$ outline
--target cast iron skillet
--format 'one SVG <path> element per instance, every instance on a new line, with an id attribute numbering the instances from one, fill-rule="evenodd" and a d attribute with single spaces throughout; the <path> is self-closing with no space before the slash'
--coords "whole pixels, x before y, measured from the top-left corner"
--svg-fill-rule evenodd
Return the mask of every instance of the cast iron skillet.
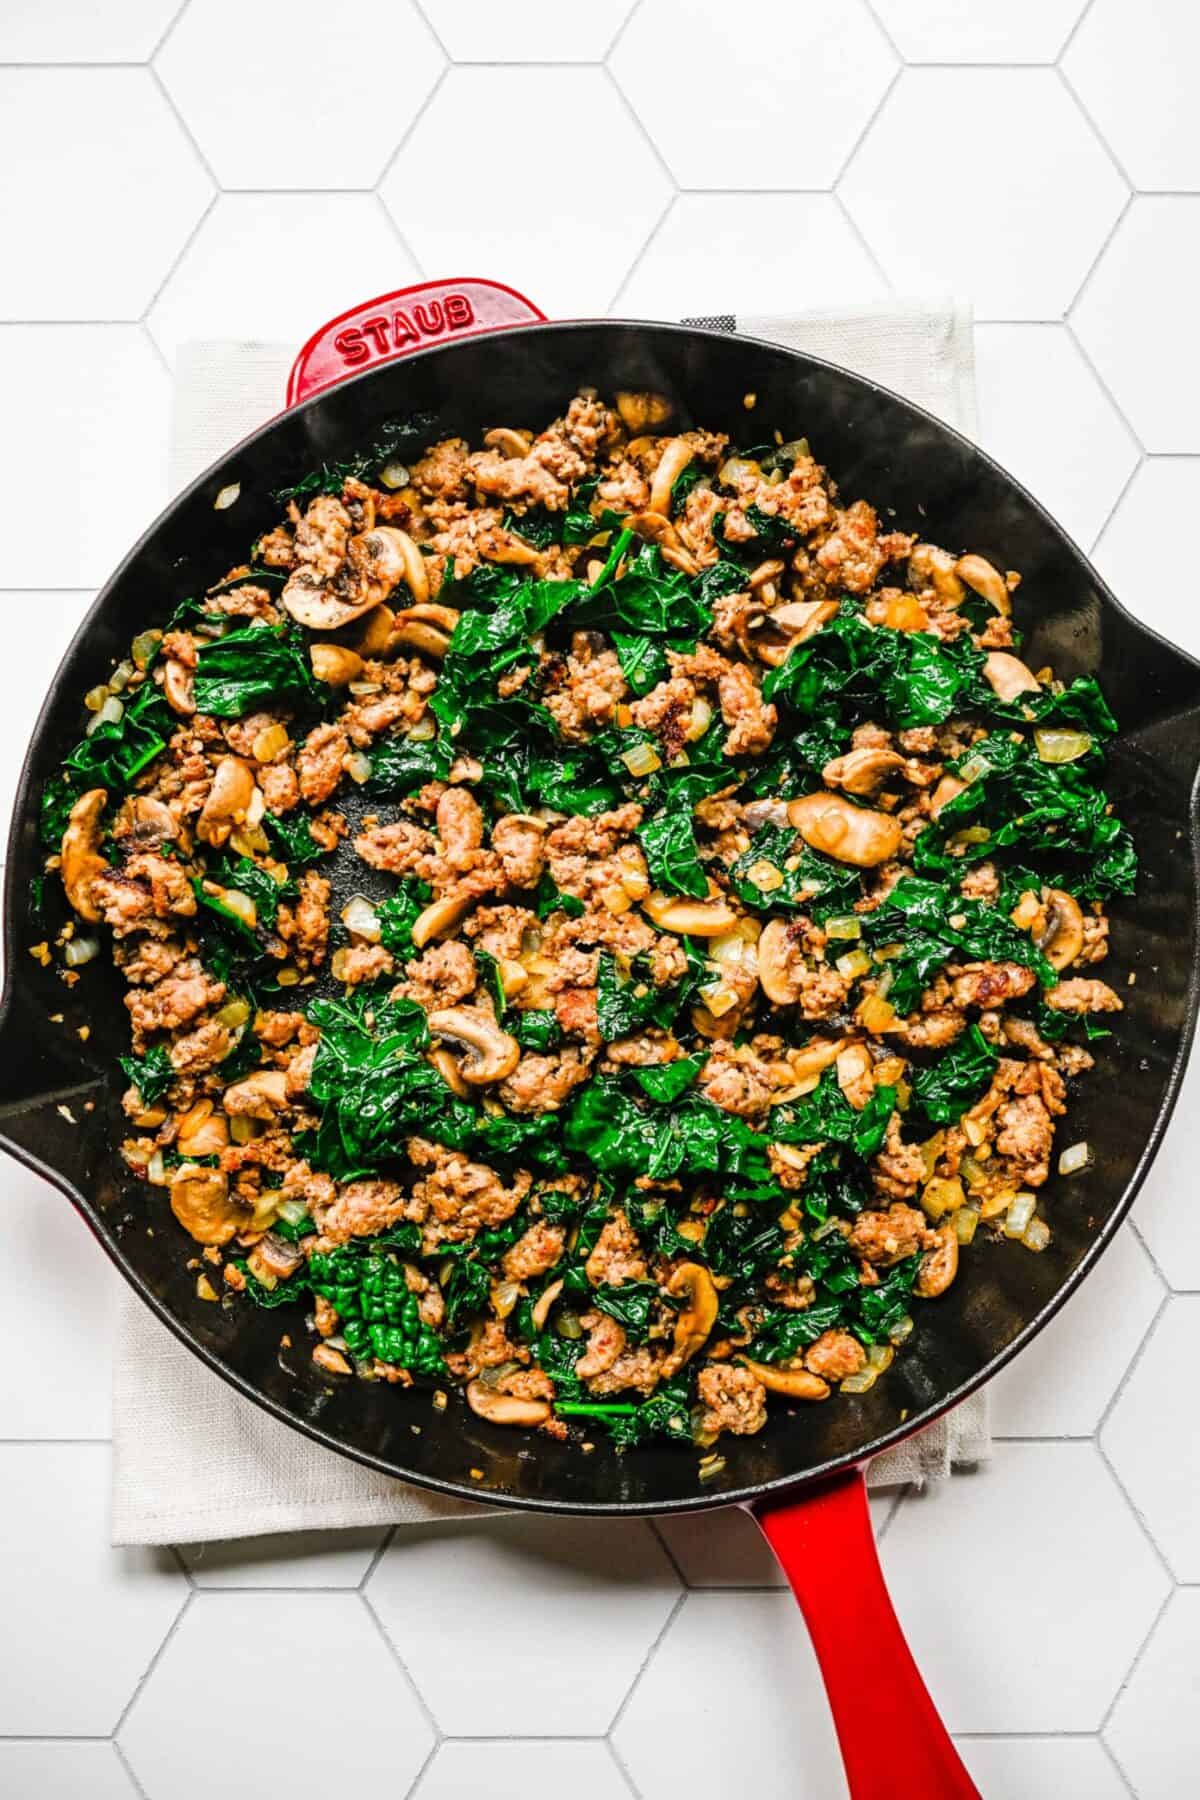
<path id="1" fill-rule="evenodd" d="M 786 1566 L 821 1657 L 854 1795 L 974 1795 L 907 1653 L 880 1578 L 865 1507 L 862 1465 L 974 1390 L 1038 1332 L 1093 1265 L 1135 1197 L 1170 1116 L 1196 1014 L 1197 839 L 1192 781 L 1200 751 L 1200 665 L 1131 619 L 1043 508 L 970 442 L 893 394 L 816 358 L 711 330 L 616 321 L 551 324 L 511 290 L 462 281 L 404 291 L 343 316 L 310 342 L 292 375 L 289 411 L 248 438 L 175 500 L 135 547 L 96 600 L 60 668 L 29 745 L 9 845 L 5 914 L 7 982 L 0 1014 L 0 1143 L 64 1191 L 128 1281 L 181 1341 L 242 1394 L 327 1447 L 410 1482 L 505 1507 L 596 1514 L 697 1510 L 734 1501 L 751 1508 Z M 1143 867 L 1138 898 L 1113 906 L 1113 951 L 1104 975 L 1127 999 L 1117 1034 L 1095 1045 L 1098 1067 L 1073 1100 L 1068 1133 L 1094 1146 L 1094 1167 L 1045 1191 L 1054 1239 L 1040 1256 L 1004 1242 L 977 1242 L 947 1297 L 921 1308 L 905 1353 L 868 1395 L 792 1411 L 776 1408 L 760 1436 L 722 1440 L 725 1470 L 702 1488 L 694 1455 L 672 1444 L 619 1455 L 598 1442 L 593 1454 L 487 1425 L 455 1399 L 440 1415 L 424 1393 L 349 1381 L 330 1388 L 302 1347 L 280 1351 L 281 1314 L 202 1303 L 185 1266 L 189 1246 L 156 1193 L 129 1180 L 115 1151 L 123 1130 L 117 1056 L 128 1040 L 116 971 L 96 963 L 70 991 L 27 953 L 66 917 L 57 882 L 48 882 L 44 913 L 34 912 L 39 787 L 79 735 L 82 693 L 104 679 L 135 633 L 236 562 L 279 514 L 271 491 L 369 442 L 392 416 L 429 414 L 423 438 L 552 418 L 582 384 L 662 390 L 675 400 L 680 421 L 728 430 L 736 443 L 805 433 L 848 497 L 867 496 L 897 525 L 1023 571 L 1016 605 L 1032 666 L 1098 676 L 1124 728 L 1111 758 L 1111 793 L 1134 828 Z M 861 1644 L 885 1648 L 884 1680 L 861 1681 Z M 240 482 L 237 504 L 215 512 L 217 491 Z"/>

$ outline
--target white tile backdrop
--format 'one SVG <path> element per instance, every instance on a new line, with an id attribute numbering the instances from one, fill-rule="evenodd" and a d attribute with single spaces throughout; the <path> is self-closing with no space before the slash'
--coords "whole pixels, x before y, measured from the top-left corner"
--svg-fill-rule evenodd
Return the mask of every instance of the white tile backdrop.
<path id="1" fill-rule="evenodd" d="M 587 0 L 403 0 L 343 13 L 321 0 L 4 0 L 0 7 L 0 516 L 0 814 L 45 683 L 94 589 L 163 499 L 170 359 L 196 333 L 303 338 L 326 314 L 412 278 L 476 271 L 512 281 L 552 312 L 667 316 L 953 290 L 976 302 L 982 439 L 1056 511 L 1134 609 L 1200 652 L 1186 544 L 1200 498 L 1200 368 L 1195 327 L 1200 238 L 1199 14 L 1190 0 Z M 309 1800 L 355 1785 L 432 1800 L 570 1790 L 581 1800 L 757 1795 L 837 1800 L 845 1790 L 804 1629 L 750 1525 L 738 1515 L 630 1526 L 518 1521 L 180 1548 L 176 1557 L 107 1548 L 108 1385 L 114 1278 L 64 1204 L 27 1173 L 3 1166 L 0 1301 L 6 1355 L 0 1414 L 0 1792 L 17 1800 L 172 1800 L 281 1791 Z M 1196 1075 L 1130 1228 L 1080 1296 L 995 1387 L 996 1462 L 934 1493 L 873 1500 L 887 1571 L 918 1656 L 988 1800 L 1171 1800 L 1195 1790 L 1200 1731 L 1200 1403 L 1193 1373 L 1200 1326 L 1200 1215 L 1195 1207 Z"/>

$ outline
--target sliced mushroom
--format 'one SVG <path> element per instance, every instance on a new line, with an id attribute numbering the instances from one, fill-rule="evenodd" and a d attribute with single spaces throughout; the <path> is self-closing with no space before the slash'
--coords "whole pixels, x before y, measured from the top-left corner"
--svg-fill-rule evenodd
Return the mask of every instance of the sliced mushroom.
<path id="1" fill-rule="evenodd" d="M 708 1339 L 716 1322 L 719 1305 L 719 1297 L 709 1270 L 701 1264 L 689 1262 L 678 1265 L 667 1283 L 667 1292 L 674 1297 L 683 1297 L 687 1304 L 677 1316 L 674 1331 L 674 1363 L 679 1367 L 691 1360 L 702 1348 Z"/>
<path id="2" fill-rule="evenodd" d="M 859 1109 L 866 1104 L 870 1096 L 864 1089 L 864 1082 L 874 1086 L 873 1073 L 874 1067 L 870 1052 L 864 1044 L 858 1043 L 847 1046 L 839 1053 L 836 1060 L 837 1080 L 840 1089 L 852 1105 Z"/>
<path id="3" fill-rule="evenodd" d="M 198 1243 L 220 1247 L 229 1242 L 248 1220 L 247 1215 L 239 1210 L 230 1199 L 228 1178 L 224 1171 L 184 1163 L 170 1173 L 169 1198 L 172 1211 L 180 1223 Z"/>
<path id="4" fill-rule="evenodd" d="M 922 1256 L 914 1286 L 917 1294 L 925 1298 L 938 1297 L 947 1290 L 954 1280 L 958 1271 L 959 1245 L 956 1230 L 953 1221 L 948 1221 L 938 1229 L 939 1243 Z"/>
<path id="5" fill-rule="evenodd" d="M 660 929 L 670 933 L 708 938 L 717 937 L 731 930 L 737 924 L 738 916 L 720 897 L 703 900 L 652 893 L 642 903 L 643 910 Z"/>
<path id="6" fill-rule="evenodd" d="M 963 581 L 956 571 L 956 559 L 943 549 L 928 543 L 918 543 L 909 555 L 908 571 L 910 586 L 917 590 L 932 589 L 944 606 L 954 608 L 961 604 L 966 592 Z"/>
<path id="7" fill-rule="evenodd" d="M 362 657 L 351 648 L 331 643 L 315 643 L 310 645 L 309 653 L 311 666 L 315 679 L 332 687 L 343 687 L 360 677 L 364 666 Z"/>
<path id="8" fill-rule="evenodd" d="M 683 438 L 677 437 L 667 441 L 652 478 L 649 505 L 650 512 L 669 517 L 670 511 L 671 490 L 676 480 L 695 458 L 695 448 Z"/>
<path id="9" fill-rule="evenodd" d="M 551 1417 L 550 1404 L 544 1400 L 525 1399 L 502 1394 L 486 1387 L 480 1380 L 473 1380 L 465 1387 L 468 1404 L 475 1414 L 493 1424 L 523 1427 L 533 1427 L 545 1422 Z"/>
<path id="10" fill-rule="evenodd" d="M 459 1064 L 459 1072 L 464 1080 L 472 1086 L 488 1085 L 505 1079 L 512 1073 L 520 1059 L 520 1047 L 516 1039 L 503 1031 L 494 1019 L 479 1011 L 465 1007 L 453 1007 L 430 1013 L 428 1019 L 430 1033 L 463 1045 L 466 1055 Z"/>
<path id="11" fill-rule="evenodd" d="M 671 415 L 673 405 L 665 395 L 651 391 L 633 391 L 619 390 L 615 396 L 616 410 L 627 430 L 634 438 L 644 435 L 665 423 Z"/>
<path id="12" fill-rule="evenodd" d="M 453 1093 L 460 1099 L 469 1099 L 471 1090 L 459 1070 L 458 1063 L 452 1052 L 444 1047 L 428 1051 L 427 1060 L 438 1073 Z"/>
<path id="13" fill-rule="evenodd" d="M 819 793 L 792 800 L 787 808 L 789 821 L 811 847 L 849 865 L 862 868 L 876 867 L 895 857 L 902 840 L 902 830 L 898 821 L 889 814 L 856 806 L 838 794 Z"/>
<path id="14" fill-rule="evenodd" d="M 378 602 L 373 598 L 343 598 L 331 591 L 323 578 L 310 565 L 304 565 L 290 575 L 281 597 L 281 604 L 296 622 L 309 630 L 335 630 L 361 616 Z"/>
<path id="15" fill-rule="evenodd" d="M 953 775 L 944 775 L 939 781 L 933 791 L 930 801 L 930 813 L 936 819 L 943 807 L 965 790 L 968 784 Z"/>
<path id="16" fill-rule="evenodd" d="M 847 1043 L 845 1038 L 815 1039 L 801 1048 L 788 1051 L 772 1068 L 773 1073 L 778 1069 L 780 1080 L 791 1087 L 812 1080 L 820 1075 L 823 1070 L 838 1060 Z"/>
<path id="17" fill-rule="evenodd" d="M 354 639 L 353 646 L 362 657 L 371 657 L 382 655 L 388 648 L 396 616 L 390 607 L 382 603 L 364 616 L 360 630 Z"/>
<path id="18" fill-rule="evenodd" d="M 993 651 L 984 660 L 983 675 L 1000 700 L 1007 702 L 1012 701 L 1027 692 L 1040 692 L 1040 684 L 1027 666 L 1018 658 L 1007 652 Z"/>
<path id="19" fill-rule="evenodd" d="M 960 557 L 955 565 L 955 572 L 970 588 L 1003 615 L 1011 615 L 1011 595 L 1005 579 L 993 565 L 981 556 L 971 554 Z"/>
<path id="20" fill-rule="evenodd" d="M 814 1402 L 826 1399 L 830 1392 L 829 1384 L 805 1369 L 759 1363 L 743 1356 L 737 1359 L 768 1391 L 792 1398 Z"/>
<path id="21" fill-rule="evenodd" d="M 226 1112 L 232 1116 L 238 1115 L 268 1119 L 288 1104 L 289 1096 L 287 1071 L 282 1069 L 261 1069 L 254 1071 L 242 1080 L 229 1086 L 222 1097 L 222 1103 Z"/>
<path id="22" fill-rule="evenodd" d="M 91 898 L 91 889 L 94 882 L 108 867 L 99 850 L 101 820 L 107 801 L 107 790 L 98 787 L 83 794 L 72 806 L 61 846 L 61 877 L 68 901 L 79 916 L 89 922 L 98 922 L 101 915 Z"/>
<path id="23" fill-rule="evenodd" d="M 420 949 L 433 939 L 444 935 L 455 928 L 466 915 L 473 903 L 472 896 L 458 892 L 451 892 L 430 903 L 418 916 L 411 929 L 411 935 L 414 946 Z"/>
<path id="24" fill-rule="evenodd" d="M 805 969 L 803 954 L 791 933 L 787 920 L 777 917 L 771 919 L 761 933 L 757 947 L 757 964 L 760 985 L 769 1000 L 776 1005 L 793 1005 L 800 997 L 802 976 Z"/>
<path id="25" fill-rule="evenodd" d="M 228 1143 L 228 1126 L 224 1118 L 214 1113 L 213 1100 L 205 1098 L 196 1102 L 179 1118 L 175 1146 L 182 1157 L 198 1158 L 219 1153 Z"/>
<path id="26" fill-rule="evenodd" d="M 646 541 L 657 544 L 662 552 L 663 558 L 686 574 L 695 575 L 700 572 L 700 564 L 679 538 L 678 531 L 670 519 L 655 511 L 646 511 L 630 516 L 626 522 L 629 528 Z"/>
<path id="27" fill-rule="evenodd" d="M 1085 942 L 1084 918 L 1077 901 L 1067 891 L 1045 887 L 1041 894 L 1044 918 L 1034 940 L 1053 967 L 1059 972 L 1074 963 L 1083 950 Z"/>
<path id="28" fill-rule="evenodd" d="M 401 644 L 417 649 L 439 661 L 444 659 L 460 616 L 457 610 L 433 603 L 410 606 L 396 613 L 389 641 L 392 645 Z"/>
<path id="29" fill-rule="evenodd" d="M 180 823 L 165 802 L 148 795 L 135 795 L 128 798 L 122 807 L 116 835 L 126 834 L 138 848 L 146 848 L 177 840 L 180 835 Z"/>
<path id="30" fill-rule="evenodd" d="M 898 753 L 885 748 L 863 747 L 831 760 L 822 770 L 822 779 L 831 787 L 839 788 L 848 793 L 861 796 L 873 794 L 888 777 L 904 767 L 905 758 Z"/>
<path id="31" fill-rule="evenodd" d="M 254 797 L 255 783 L 253 771 L 247 762 L 237 756 L 224 756 L 217 762 L 211 787 L 197 821 L 196 834 L 203 841 L 215 847 L 221 847 L 226 843 L 235 827 L 245 821 Z"/>
<path id="32" fill-rule="evenodd" d="M 533 441 L 531 432 L 504 427 L 493 429 L 485 434 L 483 441 L 486 447 L 496 451 L 504 458 L 510 460 L 521 459 L 528 455 Z"/>
<path id="33" fill-rule="evenodd" d="M 403 577 L 414 602 L 422 606 L 430 600 L 429 578 L 425 560 L 415 542 L 409 534 L 393 527 L 384 528 L 401 560 Z"/>
<path id="34" fill-rule="evenodd" d="M 248 1266 L 256 1278 L 269 1289 L 281 1280 L 285 1280 L 296 1271 L 305 1260 L 304 1254 L 297 1245 L 288 1242 L 269 1231 L 253 1248 L 247 1258 Z"/>
<path id="35" fill-rule="evenodd" d="M 194 674 L 177 658 L 169 658 L 164 662 L 163 693 L 173 711 L 182 716 L 190 716 L 195 713 L 194 686 Z"/>
<path id="36" fill-rule="evenodd" d="M 839 601 L 811 601 L 807 602 L 790 602 L 763 613 L 759 619 L 751 622 L 751 645 L 754 654 L 760 661 L 777 668 L 784 662 L 791 649 L 814 635 L 839 612 Z"/>

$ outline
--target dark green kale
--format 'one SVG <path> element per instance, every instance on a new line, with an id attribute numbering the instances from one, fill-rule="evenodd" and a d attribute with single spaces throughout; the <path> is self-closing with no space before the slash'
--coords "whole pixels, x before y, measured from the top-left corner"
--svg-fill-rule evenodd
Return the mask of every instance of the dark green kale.
<path id="1" fill-rule="evenodd" d="M 331 852 L 319 843 L 312 834 L 309 815 L 299 812 L 287 817 L 278 816 L 268 811 L 263 815 L 262 826 L 282 860 L 288 864 L 303 867 L 313 865 Z"/>
<path id="2" fill-rule="evenodd" d="M 261 709 L 284 705 L 310 715 L 319 713 L 326 704 L 331 690 L 314 680 L 303 635 L 287 626 L 277 627 L 258 625 L 232 632 L 198 649 L 194 689 L 197 711 L 218 718 L 240 718 Z"/>
<path id="3" fill-rule="evenodd" d="M 374 907 L 379 921 L 381 944 L 395 956 L 407 961 L 415 952 L 411 934 L 413 925 L 432 897 L 432 890 L 429 884 L 415 879 L 404 879 L 399 881 L 394 892 Z"/>
<path id="4" fill-rule="evenodd" d="M 1018 929 L 1002 908 L 963 898 L 955 888 L 917 877 L 904 877 L 895 885 L 882 906 L 862 918 L 863 941 L 874 947 L 900 945 L 899 953 L 889 959 L 886 998 L 901 1017 L 913 1012 L 934 975 L 948 960 L 1013 962 L 1033 969 L 1044 988 L 1056 984 L 1057 974 L 1028 933 Z"/>
<path id="5" fill-rule="evenodd" d="M 401 736 L 388 736 L 377 742 L 371 749 L 369 756 L 371 771 L 365 786 L 367 793 L 373 797 L 392 799 L 406 797 L 429 782 L 446 779 L 454 758 L 449 743 L 433 738 L 422 740 Z"/>
<path id="6" fill-rule="evenodd" d="M 540 1053 L 550 1052 L 560 1047 L 562 1036 L 556 1015 L 552 1010 L 530 1009 L 516 1013 L 511 1025 L 512 1034 L 524 1050 Z"/>
<path id="7" fill-rule="evenodd" d="M 156 1044 L 140 1059 L 130 1056 L 120 1057 L 120 1064 L 128 1080 L 136 1088 L 146 1106 L 153 1106 L 163 1098 L 175 1077 L 166 1045 Z"/>
<path id="8" fill-rule="evenodd" d="M 110 807 L 131 791 L 136 778 L 161 754 L 178 722 L 157 687 L 146 681 L 126 705 L 119 719 L 96 724 L 65 759 L 58 774 L 45 785 L 41 798 L 40 829 L 43 843 L 55 849 L 60 846 L 71 808 L 84 792 L 98 787 L 106 789 Z"/>
<path id="9" fill-rule="evenodd" d="M 646 855 L 650 876 L 655 887 L 664 891 L 702 898 L 708 894 L 708 882 L 699 861 L 691 814 L 682 810 L 657 812 L 644 820 L 637 832 Z"/>
<path id="10" fill-rule="evenodd" d="M 377 437 L 369 447 L 347 458 L 323 463 L 319 468 L 308 472 L 294 483 L 276 490 L 273 497 L 277 504 L 286 505 L 292 501 L 302 501 L 323 493 L 340 494 L 346 481 L 353 479 L 373 484 L 389 464 L 418 458 L 437 427 L 437 419 L 428 412 L 389 419 L 384 422 Z"/>
<path id="11" fill-rule="evenodd" d="M 771 913 L 801 910 L 819 922 L 834 914 L 848 912 L 862 891 L 858 870 L 827 857 L 807 846 L 791 827 L 767 824 L 757 830 L 749 848 L 736 860 L 730 871 L 731 885 L 742 902 L 756 910 Z"/>
<path id="12" fill-rule="evenodd" d="M 955 1123 L 991 1083 L 1000 1059 L 982 1034 L 977 1024 L 972 1024 L 956 1042 L 934 1062 L 916 1073 L 912 1085 L 913 1103 L 936 1127 Z"/>
<path id="13" fill-rule="evenodd" d="M 364 1248 L 349 1245 L 309 1258 L 307 1280 L 313 1291 L 331 1303 L 339 1315 L 339 1329 L 356 1361 L 374 1359 L 428 1376 L 442 1375 L 445 1366 L 438 1334 L 420 1320 L 417 1296 L 409 1291 L 402 1268 L 391 1256 L 378 1253 L 370 1243 Z"/>
<path id="14" fill-rule="evenodd" d="M 617 1447 L 625 1449 L 636 1447 L 660 1436 L 692 1442 L 690 1383 L 686 1374 L 662 1384 L 649 1399 L 637 1404 L 564 1401 L 556 1403 L 555 1410 L 561 1416 L 581 1419 L 603 1426 Z"/>

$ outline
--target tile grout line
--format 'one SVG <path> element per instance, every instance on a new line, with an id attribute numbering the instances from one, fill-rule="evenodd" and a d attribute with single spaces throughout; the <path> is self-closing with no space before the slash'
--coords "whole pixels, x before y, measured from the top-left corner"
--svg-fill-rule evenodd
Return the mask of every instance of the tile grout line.
<path id="1" fill-rule="evenodd" d="M 436 1750 L 444 1735 L 440 1723 L 415 1680 L 397 1646 L 388 1632 L 365 1587 L 354 1590 L 357 1598 L 368 1614 L 378 1634 L 417 1703 L 420 1711 L 434 1732 Z"/>
<path id="2" fill-rule="evenodd" d="M 1055 60 L 1056 66 L 1061 64 L 1063 59 L 1068 53 L 1073 45 L 1083 25 L 1093 10 L 1095 0 L 1087 0 L 1069 30 Z"/>
<path id="3" fill-rule="evenodd" d="M 902 62 L 897 67 L 846 156 L 842 161 L 829 185 L 829 192 L 834 193 L 838 191 L 843 180 L 869 137 L 892 95 L 896 90 L 907 71 L 907 64 Z"/>
<path id="4" fill-rule="evenodd" d="M 689 1590 L 685 1587 L 680 1590 L 663 1624 L 646 1651 L 604 1734 L 611 1743 L 623 1719 L 625 1714 L 645 1675 L 687 1600 Z"/>
<path id="5" fill-rule="evenodd" d="M 146 61 L 152 64 L 164 47 L 168 40 L 174 33 L 190 6 L 190 0 L 183 0 L 160 35 Z"/>
<path id="6" fill-rule="evenodd" d="M 225 188 L 187 121 L 184 117 L 156 64 L 152 62 L 147 65 L 150 75 L 174 119 L 195 153 L 218 195 L 226 192 Z"/>
<path id="7" fill-rule="evenodd" d="M 451 55 L 449 49 L 425 8 L 422 0 L 410 0 L 412 10 L 423 22 L 448 65 L 453 65 L 455 60 Z"/>
<path id="8" fill-rule="evenodd" d="M 1074 343 L 1091 375 L 1108 399 L 1128 432 L 1141 457 L 1145 458 L 1152 454 L 1143 442 L 1123 407 L 1118 401 L 1107 379 L 1097 365 L 1070 313 L 1074 310 L 1074 304 L 1063 317 L 1062 324 Z M 1090 281 L 1092 271 L 1088 272 L 1085 282 Z"/>
<path id="9" fill-rule="evenodd" d="M 124 1771 L 138 1800 L 152 1800 L 123 1747 L 114 1736 L 110 1741 L 113 1753 Z"/>
<path id="10" fill-rule="evenodd" d="M 455 64 L 447 62 L 438 75 L 425 98 L 410 121 L 380 173 L 372 189 L 381 199 L 386 208 L 386 201 L 382 194 L 383 186 L 394 169 L 400 157 L 446 82 Z M 422 259 L 417 259 L 419 268 L 424 268 Z"/>
<path id="11" fill-rule="evenodd" d="M 136 1684 L 133 1692 L 120 1713 L 111 1735 L 114 1743 L 124 1728 L 133 1709 L 169 1645 L 173 1640 L 183 1621 L 197 1601 L 198 1591 L 193 1584 L 188 1591 L 183 1603 Z"/>

